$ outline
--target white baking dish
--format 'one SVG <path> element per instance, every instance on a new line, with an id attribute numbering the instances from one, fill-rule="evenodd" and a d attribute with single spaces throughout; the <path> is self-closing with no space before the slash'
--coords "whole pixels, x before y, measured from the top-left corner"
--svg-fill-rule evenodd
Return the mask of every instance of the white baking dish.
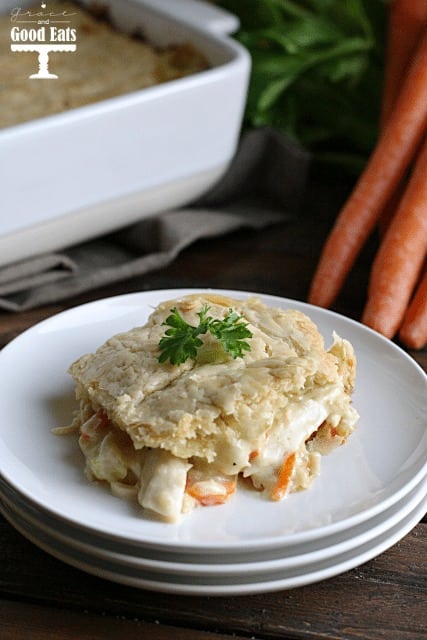
<path id="1" fill-rule="evenodd" d="M 246 96 L 251 59 L 245 49 L 228 36 L 239 24 L 233 16 L 211 5 L 195 0 L 102 0 L 109 6 L 112 19 L 120 29 L 131 31 L 140 26 L 150 41 L 161 46 L 182 41 L 191 42 L 207 56 L 211 66 L 207 71 L 121 96 L 0 130 L 0 174 L 1 196 L 0 231 L 0 266 L 83 241 L 108 232 L 159 212 L 188 203 L 209 189 L 226 170 L 236 148 Z M 1 6 L 4 14 L 16 6 L 16 0 L 8 1 Z M 19 3 L 23 7 L 34 4 L 33 0 Z"/>

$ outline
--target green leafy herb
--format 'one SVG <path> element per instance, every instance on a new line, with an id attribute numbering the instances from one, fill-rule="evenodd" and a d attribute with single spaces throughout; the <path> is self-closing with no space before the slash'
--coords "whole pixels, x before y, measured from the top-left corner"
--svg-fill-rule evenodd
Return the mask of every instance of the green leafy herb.
<path id="1" fill-rule="evenodd" d="M 235 37 L 250 51 L 252 67 L 245 119 L 246 126 L 253 127 L 271 126 L 283 131 L 323 160 L 347 165 L 353 172 L 361 169 L 375 143 L 378 131 L 378 117 L 382 87 L 387 16 L 387 0 L 217 0 L 223 7 L 240 17 L 240 29 Z"/>
<path id="2" fill-rule="evenodd" d="M 219 341 L 225 353 L 229 354 L 234 358 L 243 357 L 245 351 L 250 351 L 250 345 L 245 341 L 253 335 L 240 315 L 229 309 L 224 319 L 215 319 L 207 315 L 210 307 L 206 304 L 198 314 L 199 323 L 196 327 L 188 324 L 180 314 L 176 307 L 171 309 L 171 313 L 163 324 L 168 327 L 159 343 L 160 354 L 158 360 L 162 363 L 169 360 L 173 365 L 181 364 L 190 358 L 196 359 L 198 350 L 204 343 L 199 336 L 208 332 Z"/>

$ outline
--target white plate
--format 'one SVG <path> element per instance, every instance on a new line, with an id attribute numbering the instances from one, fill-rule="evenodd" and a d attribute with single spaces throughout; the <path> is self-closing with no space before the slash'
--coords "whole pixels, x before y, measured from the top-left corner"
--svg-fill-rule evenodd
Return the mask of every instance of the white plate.
<path id="1" fill-rule="evenodd" d="M 336 534 L 300 545 L 295 545 L 278 549 L 276 557 L 257 555 L 255 560 L 246 561 L 239 557 L 236 563 L 229 555 L 223 563 L 220 555 L 215 556 L 216 562 L 204 563 L 200 556 L 197 561 L 188 560 L 187 554 L 180 558 L 178 554 L 169 558 L 161 555 L 157 557 L 141 555 L 139 548 L 127 549 L 118 544 L 101 537 L 91 536 L 56 519 L 47 517 L 45 513 L 31 507 L 9 488 L 0 486 L 0 511 L 2 501 L 7 511 L 15 513 L 21 520 L 26 522 L 26 528 L 31 531 L 35 529 L 75 553 L 80 551 L 87 556 L 114 562 L 118 565 L 156 573 L 159 579 L 165 579 L 165 575 L 183 575 L 207 579 L 213 576 L 245 576 L 280 572 L 298 567 L 308 566 L 317 562 L 331 559 L 365 544 L 399 524 L 425 500 L 427 493 L 427 478 L 425 478 L 410 493 L 395 504 L 367 521 Z M 140 553 L 134 555 L 135 550 Z"/>
<path id="2" fill-rule="evenodd" d="M 165 524 L 148 518 L 134 507 L 114 497 L 103 487 L 88 483 L 83 472 L 83 461 L 75 439 L 51 436 L 51 428 L 68 422 L 75 404 L 72 381 L 66 371 L 69 364 L 85 352 L 91 351 L 113 334 L 144 323 L 152 310 L 160 301 L 184 295 L 196 290 L 162 290 L 115 297 L 83 305 L 55 316 L 29 329 L 4 348 L 0 355 L 2 421 L 0 427 L 0 473 L 7 482 L 27 499 L 67 522 L 109 538 L 133 542 L 143 547 L 183 553 L 253 553 L 305 542 L 342 531 L 380 513 L 404 497 L 427 473 L 427 377 L 416 362 L 391 342 L 356 322 L 334 313 L 299 302 L 271 296 L 258 295 L 267 304 L 303 310 L 315 321 L 329 345 L 333 329 L 353 343 L 359 360 L 354 403 L 361 416 L 358 428 L 345 445 L 322 459 L 321 473 L 309 491 L 293 494 L 279 504 L 263 500 L 257 492 L 242 490 L 224 506 L 196 510 L 177 525 Z M 230 296 L 245 297 L 247 292 L 220 291 Z"/>
<path id="3" fill-rule="evenodd" d="M 366 543 L 328 559 L 298 567 L 285 569 L 281 571 L 266 572 L 256 576 L 250 575 L 224 576 L 166 575 L 161 579 L 159 574 L 138 568 L 124 566 L 110 559 L 97 557 L 72 548 L 29 523 L 12 509 L 0 503 L 3 514 L 15 528 L 31 541 L 45 551 L 60 560 L 93 575 L 133 587 L 174 594 L 214 596 L 244 595 L 282 590 L 299 587 L 333 577 L 352 569 L 368 561 L 387 550 L 409 533 L 422 517 L 427 507 L 427 497 L 419 505 L 397 524 Z"/>

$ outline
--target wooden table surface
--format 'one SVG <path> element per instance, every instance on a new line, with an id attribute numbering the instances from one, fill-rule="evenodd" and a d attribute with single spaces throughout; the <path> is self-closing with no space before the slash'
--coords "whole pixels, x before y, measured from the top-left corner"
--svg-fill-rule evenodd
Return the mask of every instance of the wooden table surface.
<path id="1" fill-rule="evenodd" d="M 280 592 L 247 596 L 223 597 L 178 596 L 140 590 L 100 579 L 82 572 L 50 556 L 29 542 L 0 517 L 0 639 L 5 640 L 89 639 L 126 638 L 223 640 L 241 638 L 303 640 L 315 639 L 412 640 L 427 638 L 426 579 L 427 523 L 422 521 L 401 541 L 378 557 L 341 575 L 316 584 Z M 323 179 L 311 183 L 299 216 L 288 222 L 258 232 L 243 230 L 221 238 L 199 241 L 182 253 L 172 265 L 161 271 L 95 291 L 62 303 L 17 314 L 0 313 L 0 346 L 4 345 L 28 327 L 62 310 L 83 302 L 132 291 L 188 286 L 231 288 L 263 292 L 304 300 L 322 241 L 349 186 L 327 184 Z M 377 243 L 374 238 L 360 258 L 334 308 L 338 311 L 356 319 L 360 318 L 370 262 Z M 409 353 L 427 371 L 427 350 Z"/>

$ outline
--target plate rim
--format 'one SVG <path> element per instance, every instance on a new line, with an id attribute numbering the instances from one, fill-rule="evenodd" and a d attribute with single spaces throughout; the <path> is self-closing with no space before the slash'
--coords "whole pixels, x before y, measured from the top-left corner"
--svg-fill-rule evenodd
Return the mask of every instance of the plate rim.
<path id="1" fill-rule="evenodd" d="M 135 575 L 131 576 L 103 567 L 101 561 L 94 564 L 83 560 L 81 555 L 70 554 L 66 547 L 52 547 L 41 532 L 42 540 L 33 530 L 29 531 L 22 523 L 17 523 L 10 511 L 6 514 L 2 508 L 3 515 L 13 527 L 31 542 L 56 559 L 89 574 L 117 583 L 136 588 L 178 595 L 219 596 L 231 596 L 264 593 L 295 588 L 323 581 L 344 573 L 382 554 L 406 536 L 418 523 L 427 506 L 426 496 L 411 512 L 394 526 L 380 534 L 372 540 L 354 549 L 342 553 L 339 561 L 334 563 L 332 558 L 314 564 L 310 571 L 297 571 L 296 575 L 276 577 L 272 579 L 256 580 L 239 584 L 238 582 L 217 584 L 194 582 L 170 582 Z M 48 540 L 56 541 L 47 536 Z"/>
<path id="2" fill-rule="evenodd" d="M 110 558 L 119 564 L 153 572 L 192 575 L 234 575 L 242 573 L 258 574 L 267 571 L 276 572 L 280 570 L 293 569 L 307 564 L 327 560 L 338 554 L 345 553 L 368 543 L 376 537 L 396 526 L 425 501 L 427 494 L 427 478 L 425 478 L 412 490 L 411 495 L 405 496 L 402 500 L 380 514 L 356 527 L 363 527 L 363 531 L 358 531 L 355 537 L 352 528 L 343 532 L 344 538 L 340 538 L 338 542 L 325 539 L 321 547 L 313 551 L 308 549 L 294 554 L 265 559 L 256 557 L 239 561 L 234 557 L 229 561 L 211 563 L 192 561 L 174 561 L 157 558 L 148 558 L 143 555 L 132 556 L 129 550 L 125 552 L 104 548 L 95 538 L 91 541 L 76 538 L 71 530 L 69 533 L 55 529 L 55 522 L 47 523 L 42 520 L 43 514 L 33 514 L 25 512 L 25 505 L 18 506 L 13 498 L 4 494 L 0 488 L 0 513 L 2 504 L 6 503 L 6 508 L 13 511 L 30 526 L 34 526 L 43 533 L 74 549 L 77 554 L 80 549 L 83 553 L 99 558 Z M 322 554 L 327 549 L 327 555 Z M 346 545 L 350 540 L 350 546 Z"/>

